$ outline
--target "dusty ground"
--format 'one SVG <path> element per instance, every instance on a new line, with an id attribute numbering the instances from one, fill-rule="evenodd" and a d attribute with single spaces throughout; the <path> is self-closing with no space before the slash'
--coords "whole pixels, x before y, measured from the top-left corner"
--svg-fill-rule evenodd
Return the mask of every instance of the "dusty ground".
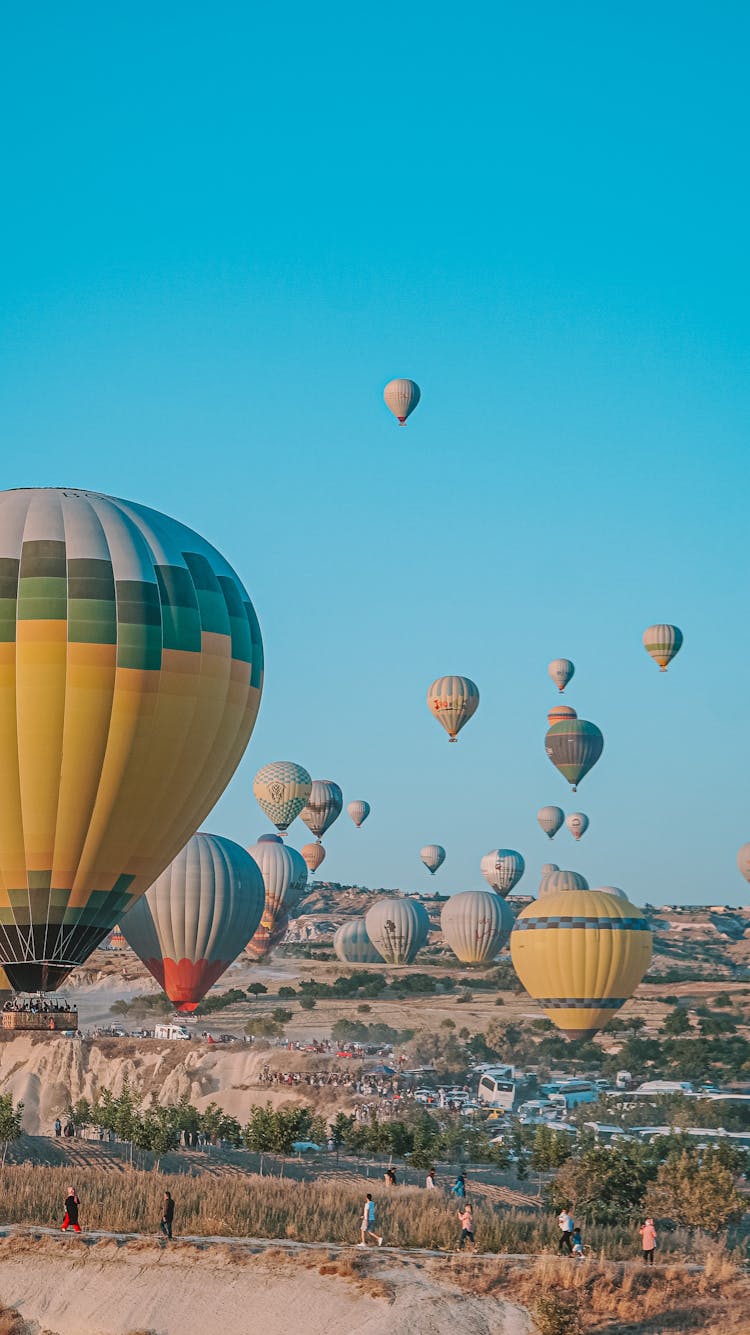
<path id="1" fill-rule="evenodd" d="M 309 1335 L 453 1335 L 458 1328 L 466 1335 L 532 1335 L 534 1328 L 527 1313 L 511 1303 L 463 1292 L 451 1281 L 447 1264 L 436 1275 L 419 1264 L 384 1255 L 333 1254 L 323 1250 L 293 1254 L 270 1248 L 255 1257 L 226 1245 L 203 1248 L 178 1243 L 168 1249 L 147 1241 L 123 1244 L 107 1241 L 93 1243 L 67 1238 L 11 1238 L 0 1241 L 0 1299 L 18 1311 L 33 1332 L 46 1335 L 205 1335 L 220 1331 L 240 1335 L 287 1335 L 293 1330 Z"/>

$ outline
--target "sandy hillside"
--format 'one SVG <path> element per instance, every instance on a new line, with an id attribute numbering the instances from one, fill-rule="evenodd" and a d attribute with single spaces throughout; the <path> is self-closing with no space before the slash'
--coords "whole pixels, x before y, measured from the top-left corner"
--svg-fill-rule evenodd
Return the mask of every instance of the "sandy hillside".
<path id="1" fill-rule="evenodd" d="M 182 1243 L 166 1250 L 150 1242 L 119 1245 L 109 1241 L 90 1245 L 75 1239 L 14 1239 L 0 1244 L 0 1299 L 16 1308 L 33 1329 L 52 1335 L 212 1335 L 216 1332 L 240 1332 L 244 1335 L 289 1335 L 289 1331 L 304 1331 L 306 1335 L 456 1335 L 532 1335 L 533 1325 L 524 1310 L 494 1299 L 469 1296 L 415 1264 L 388 1257 L 387 1253 L 331 1257 L 324 1251 L 287 1256 L 272 1249 L 253 1258 L 224 1245 L 203 1250 Z"/>

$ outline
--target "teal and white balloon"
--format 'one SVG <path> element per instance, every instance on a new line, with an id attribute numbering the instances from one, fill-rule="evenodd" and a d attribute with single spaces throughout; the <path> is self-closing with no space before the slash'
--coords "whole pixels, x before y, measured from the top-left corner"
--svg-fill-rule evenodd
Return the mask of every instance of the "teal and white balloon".
<path id="1" fill-rule="evenodd" d="M 369 815 L 371 810 L 370 804 L 364 800 L 353 800 L 347 806 L 347 812 L 357 828 L 360 828 Z"/>
<path id="2" fill-rule="evenodd" d="M 520 880 L 525 870 L 525 863 L 521 854 L 514 850 L 501 848 L 493 850 L 485 855 L 481 860 L 480 867 L 483 877 L 492 888 L 503 897 L 507 896 Z"/>
<path id="3" fill-rule="evenodd" d="M 333 946 L 336 956 L 343 964 L 381 964 L 385 962 L 370 940 L 363 916 L 348 920 L 339 927 L 334 935 Z"/>
<path id="4" fill-rule="evenodd" d="M 559 831 L 565 819 L 564 812 L 559 806 L 548 805 L 541 808 L 537 815 L 537 820 L 542 830 L 550 839 L 554 838 L 555 834 Z"/>
<path id="5" fill-rule="evenodd" d="M 445 860 L 446 854 L 445 850 L 442 846 L 435 844 L 430 844 L 423 847 L 420 851 L 420 859 L 425 866 L 432 875 L 440 868 Z"/>
<path id="6" fill-rule="evenodd" d="M 548 672 L 553 681 L 557 686 L 559 691 L 562 693 L 569 682 L 572 678 L 575 672 L 574 664 L 570 660 L 563 658 L 552 660 L 548 666 Z"/>
<path id="7" fill-rule="evenodd" d="M 309 797 L 306 804 L 300 813 L 300 818 L 319 840 L 340 815 L 343 805 L 343 797 L 341 789 L 338 784 L 330 780 L 313 780 Z"/>
<path id="8" fill-rule="evenodd" d="M 407 378 L 396 378 L 387 383 L 384 390 L 384 400 L 386 405 L 396 418 L 400 425 L 404 425 L 407 419 L 415 409 L 419 403 L 421 396 L 420 388 L 416 382 Z"/>
<path id="9" fill-rule="evenodd" d="M 264 766 L 257 772 L 253 784 L 253 792 L 261 808 L 280 832 L 284 833 L 304 808 L 310 796 L 312 785 L 311 776 L 303 766 L 293 762 L 273 762 Z"/>

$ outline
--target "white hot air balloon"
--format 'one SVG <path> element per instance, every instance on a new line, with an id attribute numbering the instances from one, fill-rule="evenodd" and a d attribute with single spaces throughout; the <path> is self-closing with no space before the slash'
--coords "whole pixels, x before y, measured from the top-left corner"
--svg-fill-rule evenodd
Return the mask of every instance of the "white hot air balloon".
<path id="1" fill-rule="evenodd" d="M 367 934 L 364 918 L 358 917 L 349 919 L 340 926 L 334 934 L 333 943 L 334 952 L 340 961 L 347 964 L 384 964 L 383 958 L 372 944 Z"/>
<path id="2" fill-rule="evenodd" d="M 551 661 L 548 667 L 548 672 L 553 681 L 557 686 L 559 691 L 563 692 L 566 686 L 573 676 L 575 671 L 574 664 L 569 660 L 564 658 L 560 658 Z"/>
<path id="3" fill-rule="evenodd" d="M 319 840 L 337 819 L 343 807 L 343 797 L 341 789 L 338 784 L 331 780 L 313 780 L 307 803 L 300 813 L 300 818 Z"/>
<path id="4" fill-rule="evenodd" d="M 542 830 L 551 840 L 561 827 L 565 819 L 564 812 L 559 806 L 548 805 L 541 808 L 537 815 L 537 820 Z"/>
<path id="5" fill-rule="evenodd" d="M 627 900 L 628 896 L 620 887 L 610 886 L 596 887 L 598 893 L 606 893 L 623 900 Z"/>
<path id="6" fill-rule="evenodd" d="M 544 879 L 543 890 L 540 885 L 540 894 L 550 894 L 562 891 L 574 891 L 589 890 L 588 882 L 582 875 L 574 871 L 558 869 L 548 874 Z"/>
<path id="7" fill-rule="evenodd" d="M 495 959 L 501 948 L 508 941 L 515 919 L 513 911 L 501 896 L 488 890 L 467 891 L 451 896 L 443 907 L 441 915 L 441 926 L 444 939 L 452 951 L 462 963 L 485 964 Z"/>
<path id="8" fill-rule="evenodd" d="M 514 850 L 508 849 L 494 849 L 483 857 L 480 864 L 480 869 L 483 876 L 492 889 L 504 897 L 512 890 L 522 877 L 525 869 L 525 863 L 521 854 Z"/>
<path id="9" fill-rule="evenodd" d="M 369 815 L 371 810 L 370 804 L 364 800 L 352 800 L 347 806 L 347 812 L 357 828 L 360 828 Z"/>
<path id="10" fill-rule="evenodd" d="M 397 378 L 389 382 L 384 388 L 384 401 L 399 423 L 403 426 L 420 401 L 421 393 L 419 386 L 413 380 L 405 378 Z"/>
<path id="11" fill-rule="evenodd" d="M 567 816 L 565 822 L 567 828 L 577 842 L 583 835 L 589 827 L 589 820 L 588 816 L 581 812 L 574 812 Z"/>
<path id="12" fill-rule="evenodd" d="M 553 872 L 559 871 L 559 867 L 558 864 L 546 863 L 541 867 L 540 880 L 537 894 L 540 895 L 544 893 L 544 887 L 548 876 Z"/>
<path id="13" fill-rule="evenodd" d="M 368 937 L 385 962 L 392 965 L 402 965 L 411 963 L 425 939 L 423 915 L 427 912 L 412 899 L 388 899 L 380 900 L 368 910 L 365 916 L 365 924 Z"/>
<path id="14" fill-rule="evenodd" d="M 446 855 L 445 850 L 442 846 L 435 844 L 430 844 L 423 847 L 420 851 L 420 859 L 425 866 L 432 875 L 438 870 L 445 860 Z"/>

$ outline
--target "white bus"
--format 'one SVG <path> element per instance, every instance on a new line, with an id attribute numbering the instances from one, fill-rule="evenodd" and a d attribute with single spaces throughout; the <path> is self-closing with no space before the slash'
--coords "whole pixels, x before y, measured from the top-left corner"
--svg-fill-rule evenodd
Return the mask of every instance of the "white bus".
<path id="1" fill-rule="evenodd" d="M 478 1087 L 478 1102 L 487 1107 L 501 1109 L 509 1112 L 513 1110 L 526 1088 L 528 1082 L 525 1077 L 517 1077 L 511 1064 L 489 1068 L 481 1075 Z"/>

